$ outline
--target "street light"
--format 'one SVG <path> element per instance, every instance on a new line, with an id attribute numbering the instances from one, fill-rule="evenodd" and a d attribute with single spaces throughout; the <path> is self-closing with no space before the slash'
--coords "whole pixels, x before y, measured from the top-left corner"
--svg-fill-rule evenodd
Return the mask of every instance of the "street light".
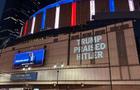
<path id="1" fill-rule="evenodd" d="M 58 85 L 59 72 L 59 70 L 63 68 L 64 66 L 64 64 L 56 64 L 58 65 L 54 65 L 53 68 L 57 70 L 57 80 L 56 85 Z"/>
<path id="2" fill-rule="evenodd" d="M 31 67 L 25 67 L 21 69 L 24 71 L 32 70 L 31 69 Z"/>
<path id="3" fill-rule="evenodd" d="M 30 63 L 25 63 L 27 64 L 22 64 L 22 68 L 23 66 L 22 70 L 26 72 L 30 70 L 31 70 L 30 64 L 31 65 Z"/>
<path id="4" fill-rule="evenodd" d="M 57 67 L 57 65 L 54 65 L 53 68 L 56 69 Z"/>
<path id="5" fill-rule="evenodd" d="M 60 64 L 58 65 L 54 65 L 53 67 L 54 69 L 58 69 L 59 67 L 59 69 L 64 67 L 64 64 Z"/>
<path id="6" fill-rule="evenodd" d="M 61 67 L 62 69 L 64 66 L 64 64 L 62 64 Z"/>
<path id="7" fill-rule="evenodd" d="M 31 70 L 30 64 L 26 63 L 28 64 L 24 64 L 21 66 L 23 66 L 22 70 L 23 70 L 25 75 L 24 76 L 24 81 L 26 81 L 26 76 L 27 72 Z M 29 90 L 28 85 L 28 83 L 25 83 L 25 90 L 26 90 L 27 87 L 27 90 Z"/>

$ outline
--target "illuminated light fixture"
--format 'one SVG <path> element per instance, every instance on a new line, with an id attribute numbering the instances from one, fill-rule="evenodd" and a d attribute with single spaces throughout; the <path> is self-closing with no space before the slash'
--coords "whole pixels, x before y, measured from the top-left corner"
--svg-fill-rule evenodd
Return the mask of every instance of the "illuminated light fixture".
<path id="1" fill-rule="evenodd" d="M 45 29 L 45 25 L 46 15 L 46 11 L 45 9 L 43 13 L 42 20 L 41 29 Z"/>
<path id="2" fill-rule="evenodd" d="M 26 21 L 24 29 L 24 34 L 23 35 L 25 36 L 27 32 L 28 25 L 28 21 Z"/>
<path id="3" fill-rule="evenodd" d="M 129 5 L 129 9 L 130 11 L 134 11 L 135 10 L 134 1 L 132 0 L 128 0 Z"/>
<path id="4" fill-rule="evenodd" d="M 95 0 L 91 0 L 90 3 L 90 20 L 93 20 L 92 16 L 95 15 Z"/>
<path id="5" fill-rule="evenodd" d="M 76 24 L 76 9 L 77 5 L 75 1 L 73 4 L 72 2 L 72 9 L 71 22 L 71 26 L 75 26 Z"/>
<path id="6" fill-rule="evenodd" d="M 61 67 L 62 69 L 64 66 L 64 64 L 62 64 Z"/>
<path id="7" fill-rule="evenodd" d="M 36 17 L 33 17 L 31 30 L 31 34 L 35 33 L 34 32 L 35 24 Z"/>
<path id="8" fill-rule="evenodd" d="M 28 70 L 31 70 L 31 67 L 28 67 Z"/>
<path id="9" fill-rule="evenodd" d="M 24 71 L 27 69 L 25 68 L 21 69 Z"/>
<path id="10" fill-rule="evenodd" d="M 23 33 L 23 27 L 21 27 L 20 36 L 21 37 Z"/>
<path id="11" fill-rule="evenodd" d="M 54 65 L 53 68 L 57 68 L 57 65 Z"/>
<path id="12" fill-rule="evenodd" d="M 58 6 L 57 8 L 56 6 L 56 10 L 55 19 L 55 23 L 54 27 L 55 29 L 59 28 L 59 24 L 60 14 L 60 6 Z"/>
<path id="13" fill-rule="evenodd" d="M 110 12 L 115 12 L 115 1 L 113 0 L 109 0 Z"/>

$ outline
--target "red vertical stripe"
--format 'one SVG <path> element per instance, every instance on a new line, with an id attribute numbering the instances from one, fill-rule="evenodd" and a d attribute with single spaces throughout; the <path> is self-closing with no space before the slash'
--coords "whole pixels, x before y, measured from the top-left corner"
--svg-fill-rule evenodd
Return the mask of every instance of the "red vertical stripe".
<path id="1" fill-rule="evenodd" d="M 77 6 L 75 1 L 73 4 L 72 2 L 72 9 L 71 22 L 71 26 L 75 26 L 76 24 L 76 8 Z"/>
<path id="2" fill-rule="evenodd" d="M 24 29 L 24 37 L 26 35 L 28 26 L 28 21 L 26 21 Z"/>

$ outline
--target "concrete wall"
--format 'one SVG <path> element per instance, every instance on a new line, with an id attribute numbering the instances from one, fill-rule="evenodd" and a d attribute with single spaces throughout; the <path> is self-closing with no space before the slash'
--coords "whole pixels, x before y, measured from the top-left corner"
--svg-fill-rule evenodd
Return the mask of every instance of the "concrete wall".
<path id="1" fill-rule="evenodd" d="M 30 41 L 27 41 L 14 46 L 12 46 L 2 50 L 2 53 L 0 59 L 0 64 L 1 72 L 11 73 L 11 72 L 15 73 L 17 71 L 22 71 L 22 69 L 13 69 L 13 68 L 12 64 L 15 53 L 33 50 L 43 48 L 46 46 L 45 62 L 43 66 L 39 67 L 32 67 L 32 70 L 38 72 L 38 83 L 43 84 L 51 84 L 56 83 L 57 79 L 57 74 L 60 74 L 59 75 L 58 79 L 58 83 L 63 84 L 78 84 L 82 83 L 96 85 L 102 85 L 106 84 L 108 85 L 110 84 L 110 80 L 111 78 L 113 84 L 121 85 L 130 84 L 135 84 L 139 85 L 140 83 L 140 69 L 138 57 L 133 29 L 133 25 L 131 21 L 127 21 L 129 22 L 123 22 L 96 29 L 84 31 L 83 32 L 71 33 L 70 43 L 68 45 L 68 42 L 69 38 L 67 34 L 50 37 L 46 37 L 46 39 L 42 38 Z M 103 58 L 95 59 L 91 59 L 81 60 L 83 59 L 77 60 L 76 55 L 77 55 L 74 51 L 74 47 L 77 47 L 77 41 L 80 37 L 80 41 L 84 38 L 96 36 L 100 36 L 98 35 L 102 36 L 101 42 L 106 44 L 106 48 L 102 50 L 104 54 L 103 53 Z M 59 72 L 57 73 L 57 70 L 52 67 L 56 64 L 63 64 L 65 65 L 63 69 L 59 69 Z M 35 82 L 30 82 L 30 84 L 35 84 Z M 70 48 L 70 51 L 67 49 Z M 4 81 L 7 82 L 7 79 Z M 3 80 L 0 82 L 4 82 Z M 94 42 L 93 45 L 95 44 Z"/>

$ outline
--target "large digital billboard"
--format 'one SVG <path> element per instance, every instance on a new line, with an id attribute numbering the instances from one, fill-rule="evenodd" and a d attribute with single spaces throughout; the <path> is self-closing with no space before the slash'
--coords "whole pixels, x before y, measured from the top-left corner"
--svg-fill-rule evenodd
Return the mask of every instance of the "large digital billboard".
<path id="1" fill-rule="evenodd" d="M 28 65 L 39 66 L 43 64 L 45 51 L 44 49 L 39 49 L 37 50 L 28 51 L 24 52 L 15 54 L 14 61 L 13 62 L 13 66 L 16 68 L 18 68 L 28 64 Z"/>

